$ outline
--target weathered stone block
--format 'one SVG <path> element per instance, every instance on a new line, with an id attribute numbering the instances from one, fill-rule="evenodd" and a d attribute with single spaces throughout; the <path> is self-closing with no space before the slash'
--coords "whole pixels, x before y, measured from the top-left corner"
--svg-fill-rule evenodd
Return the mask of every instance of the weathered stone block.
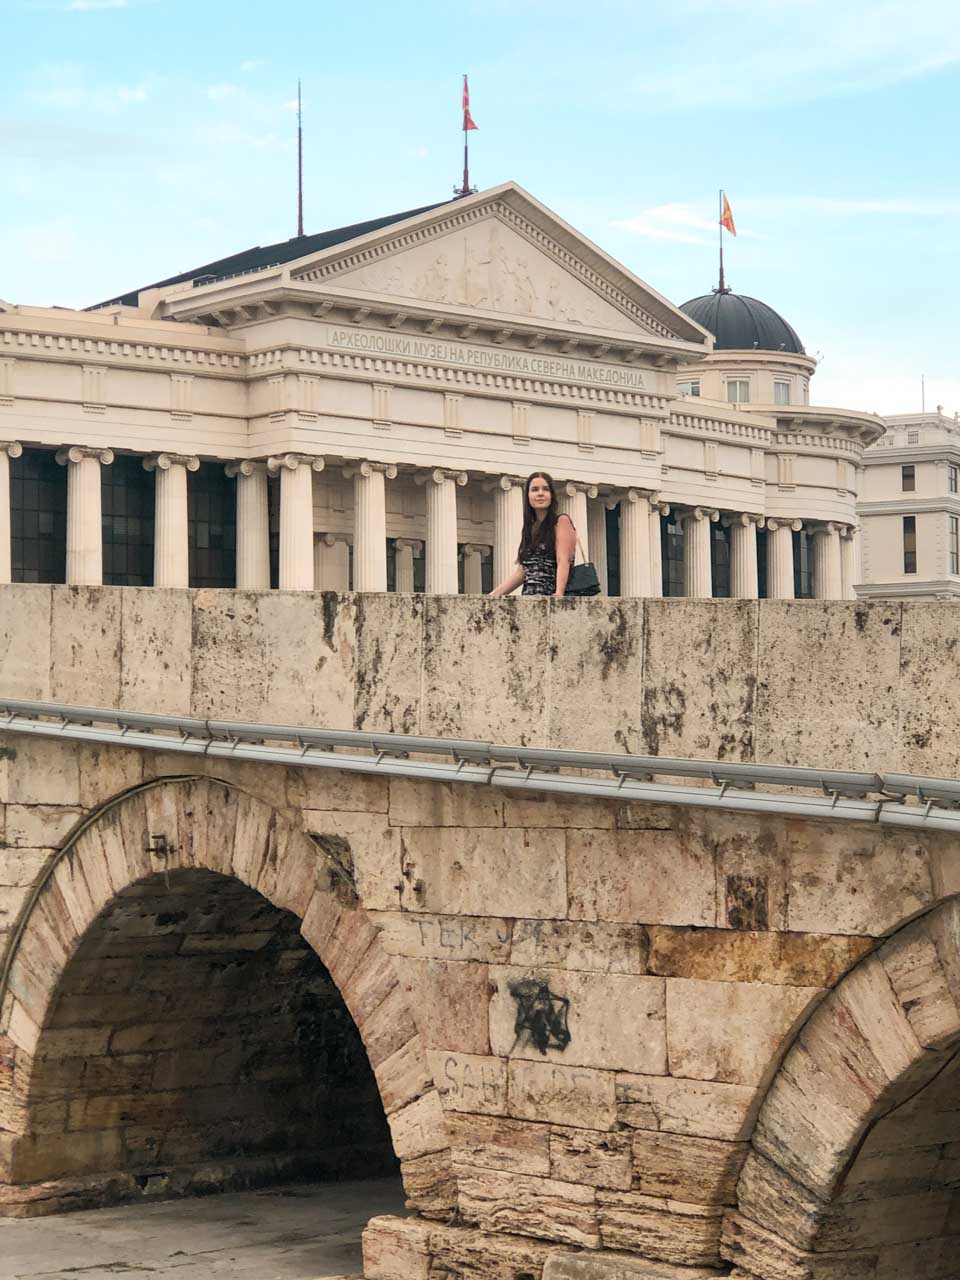
<path id="1" fill-rule="evenodd" d="M 665 1076 L 618 1075 L 616 1092 L 618 1119 L 631 1128 L 734 1141 L 748 1138 L 764 1093 L 760 1088 L 712 1081 L 701 1081 Z"/>
<path id="2" fill-rule="evenodd" d="M 378 1065 L 375 1072 L 384 1111 L 388 1114 L 414 1100 L 434 1087 L 434 1081 L 420 1037 L 416 1035 Z"/>
<path id="3" fill-rule="evenodd" d="M 16 735 L 6 735 L 4 750 L 5 769 L 0 774 L 0 783 L 5 780 L 6 792 L 0 796 L 0 800 L 21 805 L 78 805 L 80 801 L 80 789 L 78 759 L 75 746 L 70 742 Z"/>
<path id="4" fill-rule="evenodd" d="M 503 827 L 504 795 L 489 787 L 480 785 L 422 781 L 417 779 L 393 778 L 389 782 L 389 820 L 392 825 L 408 827 Z M 524 825 L 518 822 L 509 825 Z"/>
<path id="5" fill-rule="evenodd" d="M 457 1190 L 450 1150 L 443 1149 L 402 1160 L 401 1171 L 408 1207 L 427 1217 L 444 1220 L 448 1220 L 457 1210 Z"/>
<path id="6" fill-rule="evenodd" d="M 384 948 L 394 955 L 408 958 L 505 963 L 509 961 L 515 922 L 506 919 L 471 916 L 453 916 L 394 911 L 372 913 L 381 935 Z"/>
<path id="7" fill-rule="evenodd" d="M 579 1183 L 594 1187 L 629 1189 L 632 1184 L 633 1173 L 630 1136 L 620 1132 L 597 1133 L 589 1130 L 554 1126 L 550 1130 L 550 1175 L 563 1181 Z"/>
<path id="8" fill-rule="evenodd" d="M 667 979 L 667 1028 L 670 1074 L 751 1086 L 769 1078 L 778 1056 L 821 993 L 814 988 L 676 979 Z"/>
<path id="9" fill-rule="evenodd" d="M 403 828 L 403 873 L 402 904 L 405 910 L 452 914 L 552 918 L 563 918 L 566 914 L 566 861 L 563 831 L 443 828 Z"/>
<path id="10" fill-rule="evenodd" d="M 719 1265 L 719 1242 L 722 1208 L 693 1205 L 634 1192 L 601 1190 L 597 1192 L 599 1225 L 602 1244 L 606 1249 L 621 1249 L 650 1258 L 685 1265 Z"/>
<path id="11" fill-rule="evenodd" d="M 507 790 L 504 799 L 504 824 L 509 827 L 585 829 L 589 830 L 610 829 L 614 826 L 616 815 L 616 802 L 560 794 L 527 792 L 514 793 Z"/>
<path id="12" fill-rule="evenodd" d="M 115 745 L 105 746 L 78 744 L 76 748 L 79 767 L 80 785 L 80 804 L 87 809 L 97 806 L 141 782 L 144 776 L 144 756 L 141 752 Z"/>
<path id="13" fill-rule="evenodd" d="M 647 970 L 648 941 L 646 929 L 639 925 L 593 921 L 572 921 L 518 920 L 513 923 L 512 943 L 508 959 L 512 965 L 529 968 L 557 968 L 616 974 L 645 974 Z"/>
<path id="14" fill-rule="evenodd" d="M 391 1114 L 388 1118 L 395 1153 L 400 1160 L 415 1159 L 426 1154 L 447 1149 L 449 1145 L 439 1094 L 435 1089 L 430 1091 Z"/>
<path id="15" fill-rule="evenodd" d="M 513 1117 L 605 1131 L 612 1128 L 616 1120 L 615 1077 L 613 1073 L 584 1067 L 570 1067 L 552 1062 L 510 1060 L 508 1067 L 508 1113 Z"/>
<path id="16" fill-rule="evenodd" d="M 399 975 L 401 985 L 425 1046 L 429 1049 L 448 1050 L 483 1056 L 491 1052 L 488 1018 L 489 990 L 488 966 L 469 962 L 396 958 L 393 962 Z"/>
<path id="17" fill-rule="evenodd" d="M 744 982 L 807 987 L 830 987 L 875 945 L 872 938 L 726 929 L 683 928 L 653 925 L 648 927 L 649 945 L 649 972 L 667 977 L 693 978 L 702 980 Z"/>
<path id="18" fill-rule="evenodd" d="M 0 670 L 3 674 L 4 695 L 11 698 L 47 701 L 51 700 L 50 670 L 52 586 L 36 584 L 0 584 Z"/>
<path id="19" fill-rule="evenodd" d="M 13 848 L 54 848 L 60 845 L 84 813 L 80 807 L 52 805 L 29 805 L 7 804 L 6 809 L 6 843 Z"/>
<path id="20" fill-rule="evenodd" d="M 878 956 L 914 1034 L 920 1044 L 927 1048 L 944 1049 L 960 1036 L 960 1007 L 941 963 L 936 945 L 922 925 L 910 926 L 880 948 Z"/>
<path id="21" fill-rule="evenodd" d="M 414 1218 L 383 1217 L 373 1217 L 364 1229 L 362 1239 L 364 1274 L 367 1280 L 429 1280 L 430 1266 L 430 1224 Z"/>
<path id="22" fill-rule="evenodd" d="M 357 676 L 353 701 L 353 726 L 359 730 L 414 734 L 433 732 L 420 727 L 422 692 L 424 612 L 424 596 L 361 594 L 353 595 Z M 325 605 L 325 617 L 329 615 L 334 605 Z"/>
<path id="23" fill-rule="evenodd" d="M 735 1204 L 737 1182 L 748 1148 L 746 1143 L 637 1130 L 633 1136 L 634 1183 L 637 1189 L 645 1194 L 664 1197 L 692 1204 Z"/>
<path id="24" fill-rule="evenodd" d="M 568 1253 L 554 1250 L 544 1263 L 543 1280 L 717 1280 L 721 1273 L 715 1268 L 689 1267 L 640 1257 L 620 1252 L 596 1251 L 588 1253 Z M 745 1275 L 740 1280 L 749 1280 Z"/>
<path id="25" fill-rule="evenodd" d="M 112 587 L 79 587 L 57 585 L 52 588 L 50 626 L 50 700 L 81 705 L 90 705 L 90 677 L 94 672 L 99 700 L 95 705 L 111 707 L 118 706 L 121 684 L 121 591 Z"/>
<path id="26" fill-rule="evenodd" d="M 491 967 L 490 1029 L 490 1044 L 495 1055 L 555 1060 L 571 1067 L 582 1066 L 660 1075 L 666 1070 L 665 1000 L 663 979 L 625 975 L 610 975 L 554 970 L 549 975 L 549 988 L 554 996 L 569 1000 L 567 1023 L 571 1039 L 565 1048 L 549 1046 L 543 1054 L 526 1031 L 517 1031 L 518 1001 L 510 988 L 537 975 L 526 969 L 507 967 Z"/>
<path id="27" fill-rule="evenodd" d="M 512 1172 L 506 1173 L 458 1165 L 459 1206 L 465 1218 L 489 1232 L 503 1231 L 554 1240 L 596 1249 L 601 1241 L 598 1232 L 594 1189 L 579 1185 Z"/>
<path id="28" fill-rule="evenodd" d="M 838 607 L 836 602 L 806 601 L 765 601 L 759 612 L 759 641 L 757 651 L 756 759 L 772 763 L 804 765 L 828 769 L 887 770 L 901 757 L 899 718 L 889 712 L 897 698 L 900 682 L 902 604 L 894 602 Z M 829 689 L 831 696 L 817 699 L 817 716 L 810 716 L 812 690 Z"/>
<path id="29" fill-rule="evenodd" d="M 620 830 L 616 831 L 569 831 L 567 835 L 570 917 L 576 919 L 710 926 L 717 924 L 716 885 L 713 851 L 695 832 L 664 830 Z"/>
<path id="30" fill-rule="evenodd" d="M 645 600 L 642 712 L 642 754 L 733 760 L 752 760 L 754 755 L 758 604 L 750 601 L 698 601 L 681 599 Z"/>
<path id="31" fill-rule="evenodd" d="M 473 1228 L 438 1225 L 431 1234 L 431 1245 L 434 1251 L 434 1278 L 441 1280 L 446 1272 L 468 1280 L 540 1280 L 545 1262 L 557 1247 L 518 1236 L 488 1234 Z"/>
<path id="32" fill-rule="evenodd" d="M 306 809 L 338 813 L 361 813 L 365 814 L 384 813 L 388 812 L 391 781 L 384 777 L 351 772 L 342 769 L 305 767 L 287 769 L 287 794 L 289 803 Z"/>
<path id="33" fill-rule="evenodd" d="M 723 1257 L 733 1262 L 750 1277 L 756 1276 L 768 1280 L 876 1280 L 877 1253 L 832 1255 L 824 1253 L 817 1254 L 792 1247 L 772 1232 L 766 1230 L 740 1213 L 728 1210 L 723 1221 Z"/>
<path id="34" fill-rule="evenodd" d="M 191 715 L 190 705 L 193 667 L 192 638 L 192 593 L 184 590 L 127 587 L 121 593 L 121 621 L 120 706 L 127 710 L 183 716 Z"/>
<path id="35" fill-rule="evenodd" d="M 549 1126 L 497 1117 L 450 1112 L 445 1119 L 455 1161 L 468 1165 L 508 1172 L 512 1171 L 546 1177 L 551 1175 L 551 1138 Z M 578 1181 L 558 1173 L 554 1175 L 565 1181 Z"/>
<path id="36" fill-rule="evenodd" d="M 445 1110 L 497 1115 L 507 1114 L 507 1064 L 505 1059 L 439 1051 L 428 1052 L 428 1061 Z"/>
<path id="37" fill-rule="evenodd" d="M 369 909 L 389 910 L 399 908 L 402 858 L 399 828 L 391 827 L 381 814 L 330 812 L 305 809 L 303 813 L 303 826 L 317 844 L 327 863 L 331 860 L 344 864 L 343 869 L 353 876 L 359 900 Z"/>

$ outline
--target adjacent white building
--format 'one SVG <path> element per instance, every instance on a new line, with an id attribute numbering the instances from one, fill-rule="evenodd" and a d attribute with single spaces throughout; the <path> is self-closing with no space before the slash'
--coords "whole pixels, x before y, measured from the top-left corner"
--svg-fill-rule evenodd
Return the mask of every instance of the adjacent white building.
<path id="1" fill-rule="evenodd" d="M 960 416 L 947 417 L 939 406 L 935 412 L 894 416 L 886 419 L 887 433 L 864 453 L 864 479 L 859 510 L 863 531 L 863 580 L 857 591 L 863 598 L 955 598 L 960 593 Z"/>
<path id="2" fill-rule="evenodd" d="M 856 506 L 865 450 L 884 428 L 872 415 L 809 405 L 813 366 L 792 330 L 768 307 L 723 291 L 677 308 L 511 182 L 472 196 L 235 255 L 83 311 L 0 304 L 0 580 L 306 590 L 480 592 L 506 574 L 515 557 L 522 509 L 522 478 L 536 468 L 552 473 L 607 591 L 631 596 L 852 597 L 857 576 Z"/>

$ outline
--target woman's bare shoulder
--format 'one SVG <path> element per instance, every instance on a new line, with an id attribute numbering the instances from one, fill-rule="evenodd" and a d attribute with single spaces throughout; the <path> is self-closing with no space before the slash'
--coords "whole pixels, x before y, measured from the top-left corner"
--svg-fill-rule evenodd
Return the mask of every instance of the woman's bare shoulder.
<path id="1" fill-rule="evenodd" d="M 566 521 L 570 528 L 575 528 L 571 518 L 566 512 L 561 512 L 557 518 L 557 525 L 560 526 L 562 521 Z"/>

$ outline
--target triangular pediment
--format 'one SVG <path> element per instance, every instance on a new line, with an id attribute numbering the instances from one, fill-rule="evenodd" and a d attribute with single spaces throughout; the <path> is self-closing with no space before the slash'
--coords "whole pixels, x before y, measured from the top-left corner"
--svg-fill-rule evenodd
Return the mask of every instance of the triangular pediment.
<path id="1" fill-rule="evenodd" d="M 591 330 L 700 343 L 706 334 L 680 311 L 512 183 L 439 208 L 314 257 L 291 264 L 290 282 L 308 282 L 413 303 L 418 302 L 495 313 L 520 321 L 543 321 Z"/>

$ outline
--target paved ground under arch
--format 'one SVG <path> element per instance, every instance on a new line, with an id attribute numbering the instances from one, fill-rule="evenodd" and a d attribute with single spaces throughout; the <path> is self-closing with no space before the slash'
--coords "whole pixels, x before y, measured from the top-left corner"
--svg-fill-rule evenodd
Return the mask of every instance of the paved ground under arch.
<path id="1" fill-rule="evenodd" d="M 374 1181 L 291 1185 L 246 1192 L 158 1202 L 138 1202 L 124 1206 L 28 1220 L 0 1219 L 0 1279 L 5 1280 L 104 1280 L 108 1277 L 149 1278 L 153 1280 L 323 1280 L 329 1277 L 361 1276 L 360 1234 L 367 1220 L 375 1214 L 403 1212 L 403 1191 L 397 1178 Z"/>

